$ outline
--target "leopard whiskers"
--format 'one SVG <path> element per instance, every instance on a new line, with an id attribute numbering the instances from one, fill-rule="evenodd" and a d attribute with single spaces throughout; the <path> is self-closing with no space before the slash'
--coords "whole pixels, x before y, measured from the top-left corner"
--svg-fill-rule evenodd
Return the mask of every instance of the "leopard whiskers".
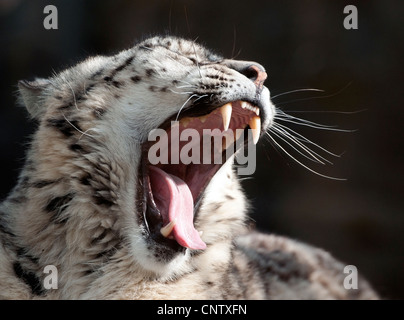
<path id="1" fill-rule="evenodd" d="M 72 87 L 68 81 L 66 82 L 70 89 L 71 90 L 74 104 L 77 110 L 79 111 L 77 104 L 75 93 Z"/>
<path id="2" fill-rule="evenodd" d="M 322 174 L 318 172 L 307 166 L 293 156 L 277 142 L 269 132 L 266 132 L 270 142 L 275 148 L 279 149 L 295 162 L 307 170 L 321 177 L 333 180 L 340 181 L 346 181 L 346 179 L 342 178 L 338 178 Z"/>
<path id="3" fill-rule="evenodd" d="M 367 111 L 367 109 L 360 109 L 362 110 L 348 111 L 341 111 L 323 110 L 286 110 L 286 111 L 288 114 L 293 113 L 307 113 L 326 114 L 336 114 L 347 115 L 351 115 Z"/>
<path id="4" fill-rule="evenodd" d="M 195 60 L 198 70 L 201 80 L 202 78 L 202 76 L 201 69 L 198 62 L 198 57 L 195 46 L 195 41 L 198 39 L 196 38 L 192 43 L 192 44 L 194 51 L 195 56 Z"/>
<path id="5" fill-rule="evenodd" d="M 319 99 L 323 99 L 330 98 L 336 96 L 340 94 L 349 87 L 352 83 L 353 82 L 350 82 L 341 89 L 336 92 L 329 94 L 325 95 L 308 97 L 304 98 L 299 98 L 287 101 L 282 102 L 278 102 L 278 106 L 280 104 L 289 104 L 299 102 L 312 100 Z M 294 93 L 308 91 L 325 92 L 324 90 L 313 88 L 309 88 L 305 89 L 299 89 L 288 91 L 284 93 L 278 94 L 272 97 L 272 99 L 275 99 L 281 96 Z"/>
<path id="6" fill-rule="evenodd" d="M 323 165 L 325 164 L 324 162 L 319 159 L 321 159 L 331 164 L 333 163 L 307 147 L 301 142 L 297 139 L 291 135 L 285 130 L 277 128 L 275 124 L 270 130 L 274 135 L 283 141 L 287 144 L 293 149 L 306 158 L 310 160 Z M 302 151 L 298 150 L 299 147 Z"/>
<path id="7" fill-rule="evenodd" d="M 189 88 L 193 89 L 197 89 L 197 86 L 193 85 L 184 85 L 180 86 L 176 86 L 177 89 Z"/>
<path id="8" fill-rule="evenodd" d="M 283 129 L 283 133 L 288 135 L 299 141 L 310 144 L 327 153 L 332 156 L 336 157 L 340 157 L 343 155 L 341 154 L 339 155 L 331 152 L 318 144 L 315 143 L 292 129 L 279 123 L 274 123 L 274 126 L 278 128 L 279 129 Z"/>
<path id="9" fill-rule="evenodd" d="M 305 89 L 298 89 L 292 90 L 275 95 L 271 97 L 272 100 L 284 95 L 286 95 L 299 92 L 304 92 L 311 91 L 320 92 L 324 92 L 324 90 L 313 88 L 307 88 Z"/>
<path id="10" fill-rule="evenodd" d="M 350 130 L 337 128 L 334 126 L 325 125 L 303 119 L 298 117 L 292 116 L 278 109 L 274 117 L 276 121 L 277 120 L 303 126 L 305 126 L 317 129 L 324 130 L 340 132 L 354 132 L 357 130 Z"/>
<path id="11" fill-rule="evenodd" d="M 179 92 L 172 89 L 169 89 L 171 92 L 182 95 L 186 95 L 193 94 L 193 92 L 189 91 L 185 91 Z"/>
<path id="12" fill-rule="evenodd" d="M 329 176 L 321 173 L 317 171 L 305 164 L 295 155 L 291 154 L 294 152 L 299 156 L 303 157 L 308 160 L 320 165 L 333 164 L 333 162 L 327 159 L 327 155 L 337 158 L 341 156 L 330 151 L 283 124 L 278 122 L 292 123 L 296 125 L 305 126 L 315 129 L 342 132 L 353 132 L 354 130 L 341 129 L 334 126 L 325 125 L 304 119 L 292 116 L 278 109 L 277 110 L 273 120 L 275 120 L 272 126 L 267 130 L 266 135 L 269 141 L 274 147 L 282 152 L 291 159 L 305 169 L 317 175 L 328 179 L 340 181 L 345 181 L 346 179 Z"/>

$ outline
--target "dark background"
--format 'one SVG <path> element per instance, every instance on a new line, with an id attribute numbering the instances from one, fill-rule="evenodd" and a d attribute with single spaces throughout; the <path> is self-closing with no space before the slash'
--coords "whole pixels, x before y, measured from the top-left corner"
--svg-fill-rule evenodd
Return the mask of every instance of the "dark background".
<path id="1" fill-rule="evenodd" d="M 305 111 L 294 115 L 347 129 L 358 129 L 352 133 L 339 133 L 300 127 L 292 127 L 335 153 L 344 153 L 341 158 L 328 157 L 335 165 L 318 166 L 298 157 L 307 165 L 323 174 L 348 179 L 343 182 L 322 178 L 311 173 L 274 148 L 269 142 L 262 143 L 258 150 L 259 159 L 256 174 L 242 182 L 254 207 L 251 216 L 260 230 L 288 236 L 324 248 L 346 263 L 356 265 L 384 298 L 404 299 L 404 290 L 403 134 L 403 111 L 404 1 L 270 1 L 266 0 L 230 1 L 193 1 L 187 0 L 145 1 L 101 0 L 38 1 L 0 0 L 0 87 L 1 97 L 0 120 L 0 166 L 1 170 L 0 197 L 4 198 L 13 186 L 23 162 L 25 145 L 34 129 L 24 109 L 15 106 L 17 80 L 37 76 L 46 77 L 92 54 L 113 54 L 150 35 L 167 33 L 192 38 L 228 57 L 257 61 L 266 67 L 269 75 L 266 84 L 274 95 L 301 88 L 319 88 L 325 92 L 302 92 L 281 96 L 273 101 L 285 111 Z M 344 6 L 355 3 L 359 16 L 359 30 L 347 30 L 343 28 Z M 43 7 L 53 3 L 58 9 L 58 30 L 45 30 L 43 26 Z"/>

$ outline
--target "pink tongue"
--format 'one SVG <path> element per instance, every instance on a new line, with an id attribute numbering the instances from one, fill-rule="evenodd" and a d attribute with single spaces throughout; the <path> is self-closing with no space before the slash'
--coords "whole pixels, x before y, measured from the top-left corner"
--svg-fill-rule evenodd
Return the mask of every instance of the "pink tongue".
<path id="1" fill-rule="evenodd" d="M 206 244 L 202 241 L 198 232 L 194 227 L 193 222 L 193 214 L 194 206 L 192 194 L 188 186 L 183 180 L 160 169 L 154 166 L 149 166 L 149 173 L 151 186 L 154 200 L 163 218 L 164 225 L 167 225 L 171 221 L 175 220 L 174 228 L 171 234 L 180 245 L 192 249 L 206 249 Z"/>

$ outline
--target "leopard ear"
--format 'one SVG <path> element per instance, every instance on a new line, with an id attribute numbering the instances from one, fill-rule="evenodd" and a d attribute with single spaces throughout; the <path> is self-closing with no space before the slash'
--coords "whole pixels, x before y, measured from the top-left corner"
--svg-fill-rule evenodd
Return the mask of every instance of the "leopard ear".
<path id="1" fill-rule="evenodd" d="M 45 107 L 42 102 L 44 90 L 50 85 L 50 81 L 46 79 L 38 78 L 33 81 L 21 80 L 18 83 L 19 90 L 21 102 L 24 104 L 32 118 L 39 119 L 45 111 Z"/>

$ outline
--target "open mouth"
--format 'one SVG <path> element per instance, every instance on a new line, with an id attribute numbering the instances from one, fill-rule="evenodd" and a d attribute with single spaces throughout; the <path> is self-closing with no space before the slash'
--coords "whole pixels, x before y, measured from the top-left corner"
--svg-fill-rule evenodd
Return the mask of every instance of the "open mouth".
<path id="1" fill-rule="evenodd" d="M 233 101 L 218 107 L 210 107 L 206 108 L 191 107 L 183 111 L 179 119 L 175 116 L 165 121 L 159 129 L 166 134 L 157 138 L 153 141 L 147 141 L 142 146 L 142 157 L 139 169 L 138 208 L 140 222 L 144 222 L 146 234 L 157 243 L 177 251 L 188 249 L 201 250 L 205 249 L 206 245 L 201 238 L 202 232 L 195 229 L 194 223 L 206 188 L 212 178 L 226 161 L 239 149 L 249 142 L 256 144 L 261 133 L 261 126 L 260 109 L 249 102 L 243 101 Z M 247 130 L 251 130 L 249 135 Z"/>

